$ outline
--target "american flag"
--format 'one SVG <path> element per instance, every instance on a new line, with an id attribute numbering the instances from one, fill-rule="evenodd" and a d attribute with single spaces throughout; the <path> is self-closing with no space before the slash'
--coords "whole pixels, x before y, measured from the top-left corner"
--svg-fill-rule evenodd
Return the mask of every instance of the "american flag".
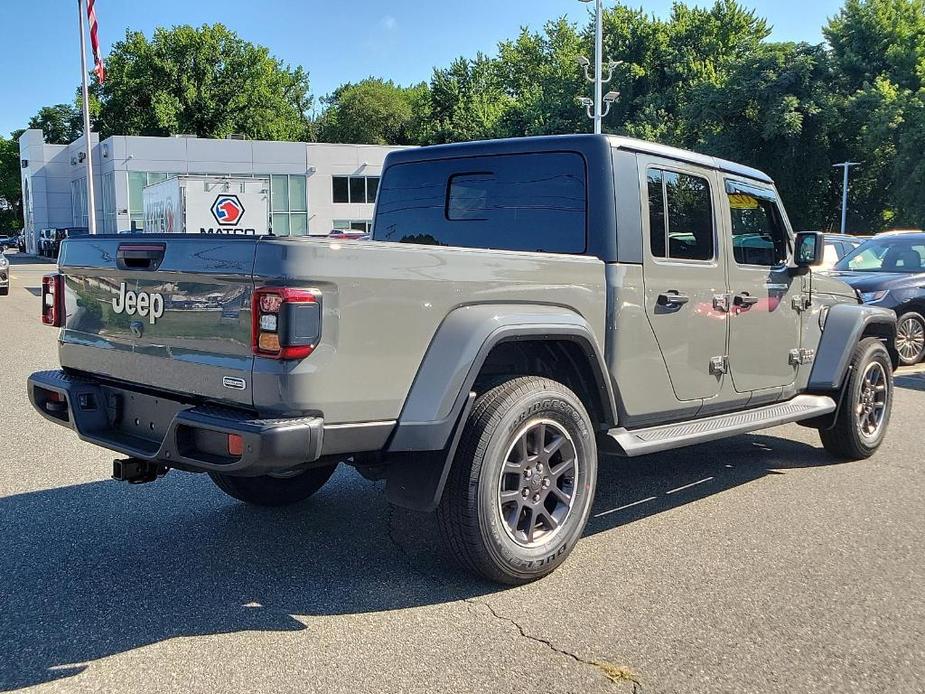
<path id="1" fill-rule="evenodd" d="M 90 33 L 91 44 L 95 63 L 94 71 L 100 84 L 104 83 L 106 75 L 105 66 L 100 54 L 100 50 L 98 34 L 98 23 L 95 8 L 95 0 L 87 0 L 87 9 Z"/>

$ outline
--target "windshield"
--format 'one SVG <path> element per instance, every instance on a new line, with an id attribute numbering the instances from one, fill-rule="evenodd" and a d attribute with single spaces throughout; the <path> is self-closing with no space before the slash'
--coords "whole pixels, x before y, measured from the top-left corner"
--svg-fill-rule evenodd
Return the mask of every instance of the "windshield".
<path id="1" fill-rule="evenodd" d="M 901 236 L 870 240 L 847 255 L 835 265 L 835 270 L 842 271 L 865 272 L 916 273 L 925 272 L 925 237 L 905 238 Z"/>

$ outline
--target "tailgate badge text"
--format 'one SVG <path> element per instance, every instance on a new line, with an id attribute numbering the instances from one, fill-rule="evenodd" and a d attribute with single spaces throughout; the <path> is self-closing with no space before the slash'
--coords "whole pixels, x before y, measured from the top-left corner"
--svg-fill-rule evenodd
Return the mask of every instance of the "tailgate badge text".
<path id="1" fill-rule="evenodd" d="M 113 311 L 117 314 L 137 315 L 147 319 L 152 326 L 164 313 L 164 296 L 159 293 L 154 293 L 127 291 L 124 281 L 120 287 L 120 292 L 112 301 Z"/>

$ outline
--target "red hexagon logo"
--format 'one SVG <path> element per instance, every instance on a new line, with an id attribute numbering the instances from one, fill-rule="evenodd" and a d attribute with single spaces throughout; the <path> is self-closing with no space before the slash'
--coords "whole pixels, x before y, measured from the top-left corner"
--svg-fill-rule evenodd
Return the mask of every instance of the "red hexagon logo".
<path id="1" fill-rule="evenodd" d="M 219 226 L 233 226 L 238 224 L 244 216 L 245 209 L 237 196 L 233 195 L 222 194 L 217 197 L 211 208 L 212 214 Z"/>

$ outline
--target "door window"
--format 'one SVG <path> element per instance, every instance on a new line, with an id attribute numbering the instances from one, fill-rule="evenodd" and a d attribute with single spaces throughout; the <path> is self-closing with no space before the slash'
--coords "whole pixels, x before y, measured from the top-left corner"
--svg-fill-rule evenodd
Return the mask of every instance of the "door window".
<path id="1" fill-rule="evenodd" d="M 705 178 L 658 169 L 650 169 L 648 177 L 650 248 L 653 257 L 677 260 L 709 261 L 715 257 L 715 240 L 712 201 L 709 183 Z"/>
<path id="2" fill-rule="evenodd" d="M 771 191 L 732 181 L 726 181 L 726 190 L 729 201 L 733 242 L 733 254 L 736 262 L 741 265 L 748 265 L 772 267 L 785 263 L 788 257 L 789 245 L 789 236 L 775 196 Z"/>

